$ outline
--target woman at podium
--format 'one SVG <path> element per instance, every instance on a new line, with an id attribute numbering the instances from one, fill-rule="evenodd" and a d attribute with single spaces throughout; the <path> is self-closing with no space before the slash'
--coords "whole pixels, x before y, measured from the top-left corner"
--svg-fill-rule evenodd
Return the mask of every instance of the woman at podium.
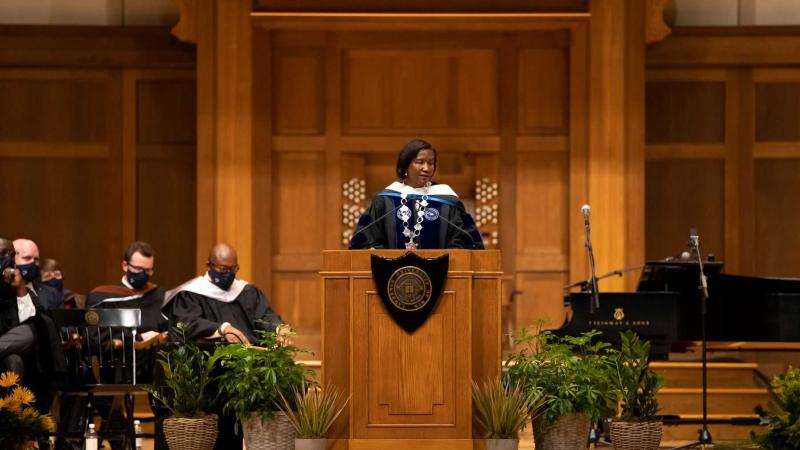
<path id="1" fill-rule="evenodd" d="M 473 219 L 467 212 L 455 192 L 447 184 L 439 184 L 432 181 L 436 169 L 437 151 L 430 143 L 420 139 L 414 139 L 407 143 L 399 153 L 396 166 L 396 174 L 398 179 L 373 198 L 370 205 L 360 218 L 350 243 L 350 249 L 434 249 L 451 248 L 484 249 L 482 239 Z"/>

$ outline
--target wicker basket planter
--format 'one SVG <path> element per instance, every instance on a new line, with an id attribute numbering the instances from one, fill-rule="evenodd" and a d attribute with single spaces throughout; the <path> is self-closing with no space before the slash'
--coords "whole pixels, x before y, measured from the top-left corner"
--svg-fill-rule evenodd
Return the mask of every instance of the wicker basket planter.
<path id="1" fill-rule="evenodd" d="M 545 426 L 540 418 L 533 420 L 533 435 L 536 450 L 585 450 L 587 446 L 587 441 L 591 425 L 591 419 L 587 414 L 581 413 L 572 413 L 560 417 L 555 423 Z"/>
<path id="2" fill-rule="evenodd" d="M 262 421 L 257 415 L 253 414 L 242 422 L 244 433 L 244 439 L 245 445 L 248 450 L 293 450 L 296 433 L 289 420 L 283 412 L 277 412 L 272 420 Z"/>
<path id="3" fill-rule="evenodd" d="M 657 450 L 660 445 L 662 434 L 662 422 L 658 421 L 640 422 L 630 422 L 612 421 L 610 425 L 610 435 L 614 449 L 619 450 Z"/>
<path id="4" fill-rule="evenodd" d="M 517 450 L 519 441 L 516 439 L 485 439 L 485 446 L 486 450 Z"/>
<path id="5" fill-rule="evenodd" d="M 164 422 L 164 433 L 170 450 L 213 450 L 218 433 L 217 422 L 217 416 L 213 414 L 198 418 L 167 418 Z"/>

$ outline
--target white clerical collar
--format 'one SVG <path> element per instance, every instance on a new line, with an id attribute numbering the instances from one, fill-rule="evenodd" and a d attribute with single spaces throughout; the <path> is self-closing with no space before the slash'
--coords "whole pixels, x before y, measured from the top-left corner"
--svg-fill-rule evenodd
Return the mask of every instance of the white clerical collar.
<path id="1" fill-rule="evenodd" d="M 213 284 L 207 274 L 197 277 L 165 293 L 164 305 L 179 293 L 183 291 L 187 291 L 208 297 L 212 299 L 226 303 L 233 302 L 240 295 L 243 290 L 249 283 L 245 280 L 235 279 L 228 290 L 224 290 Z"/>
<path id="2" fill-rule="evenodd" d="M 386 187 L 386 190 L 391 190 L 401 193 L 420 195 L 431 195 L 440 196 L 444 195 L 458 197 L 458 196 L 449 185 L 443 184 L 436 184 L 429 187 L 427 193 L 424 187 L 420 188 L 414 188 L 403 183 L 396 181 Z"/>

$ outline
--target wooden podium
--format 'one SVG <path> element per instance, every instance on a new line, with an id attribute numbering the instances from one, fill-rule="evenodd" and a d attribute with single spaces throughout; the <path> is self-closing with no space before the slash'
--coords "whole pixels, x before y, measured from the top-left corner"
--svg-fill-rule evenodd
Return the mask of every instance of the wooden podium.
<path id="1" fill-rule="evenodd" d="M 410 335 L 392 320 L 377 294 L 371 271 L 370 254 L 394 258 L 404 255 L 405 250 L 360 250 L 355 251 L 324 251 L 321 276 L 323 297 L 322 318 L 322 376 L 324 385 L 334 385 L 351 395 L 350 402 L 330 433 L 329 448 L 357 450 L 373 449 L 388 450 L 472 450 L 474 443 L 471 392 L 471 380 L 491 379 L 499 375 L 501 360 L 501 260 L 499 250 L 417 250 L 416 254 L 427 259 L 449 253 L 448 277 L 435 309 L 425 323 Z"/>

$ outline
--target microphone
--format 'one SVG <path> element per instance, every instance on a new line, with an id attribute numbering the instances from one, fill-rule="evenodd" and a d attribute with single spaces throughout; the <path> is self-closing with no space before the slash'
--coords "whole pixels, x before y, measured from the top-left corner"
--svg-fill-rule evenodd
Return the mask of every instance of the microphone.
<path id="1" fill-rule="evenodd" d="M 689 244 L 690 250 L 694 253 L 697 258 L 700 280 L 700 289 L 704 300 L 709 298 L 707 279 L 704 270 L 700 248 L 698 231 L 695 226 L 691 226 L 689 234 Z M 703 314 L 705 314 L 705 305 L 703 305 Z"/>
<path id="2" fill-rule="evenodd" d="M 399 209 L 402 205 L 402 203 L 396 206 L 387 212 L 371 222 L 365 226 L 361 228 L 356 230 L 351 237 L 351 244 L 350 249 L 354 248 L 352 244 L 353 242 L 353 238 L 357 235 L 362 233 L 376 224 L 389 215 L 393 213 Z M 362 248 L 364 247 L 359 247 Z"/>
<path id="3" fill-rule="evenodd" d="M 472 244 L 471 249 L 481 249 L 484 247 L 481 245 L 479 245 L 471 235 L 471 234 L 461 227 L 450 221 L 440 214 L 439 218 L 459 231 L 465 235 L 469 238 Z"/>
<path id="4" fill-rule="evenodd" d="M 595 310 L 600 308 L 599 297 L 599 293 L 597 284 L 598 278 L 596 274 L 595 261 L 590 235 L 590 224 L 589 217 L 590 207 L 588 204 L 584 204 L 581 209 L 583 215 L 586 235 L 585 243 L 584 245 L 587 250 L 587 254 L 590 266 L 591 274 L 590 282 L 591 289 L 590 314 L 594 314 Z"/>

